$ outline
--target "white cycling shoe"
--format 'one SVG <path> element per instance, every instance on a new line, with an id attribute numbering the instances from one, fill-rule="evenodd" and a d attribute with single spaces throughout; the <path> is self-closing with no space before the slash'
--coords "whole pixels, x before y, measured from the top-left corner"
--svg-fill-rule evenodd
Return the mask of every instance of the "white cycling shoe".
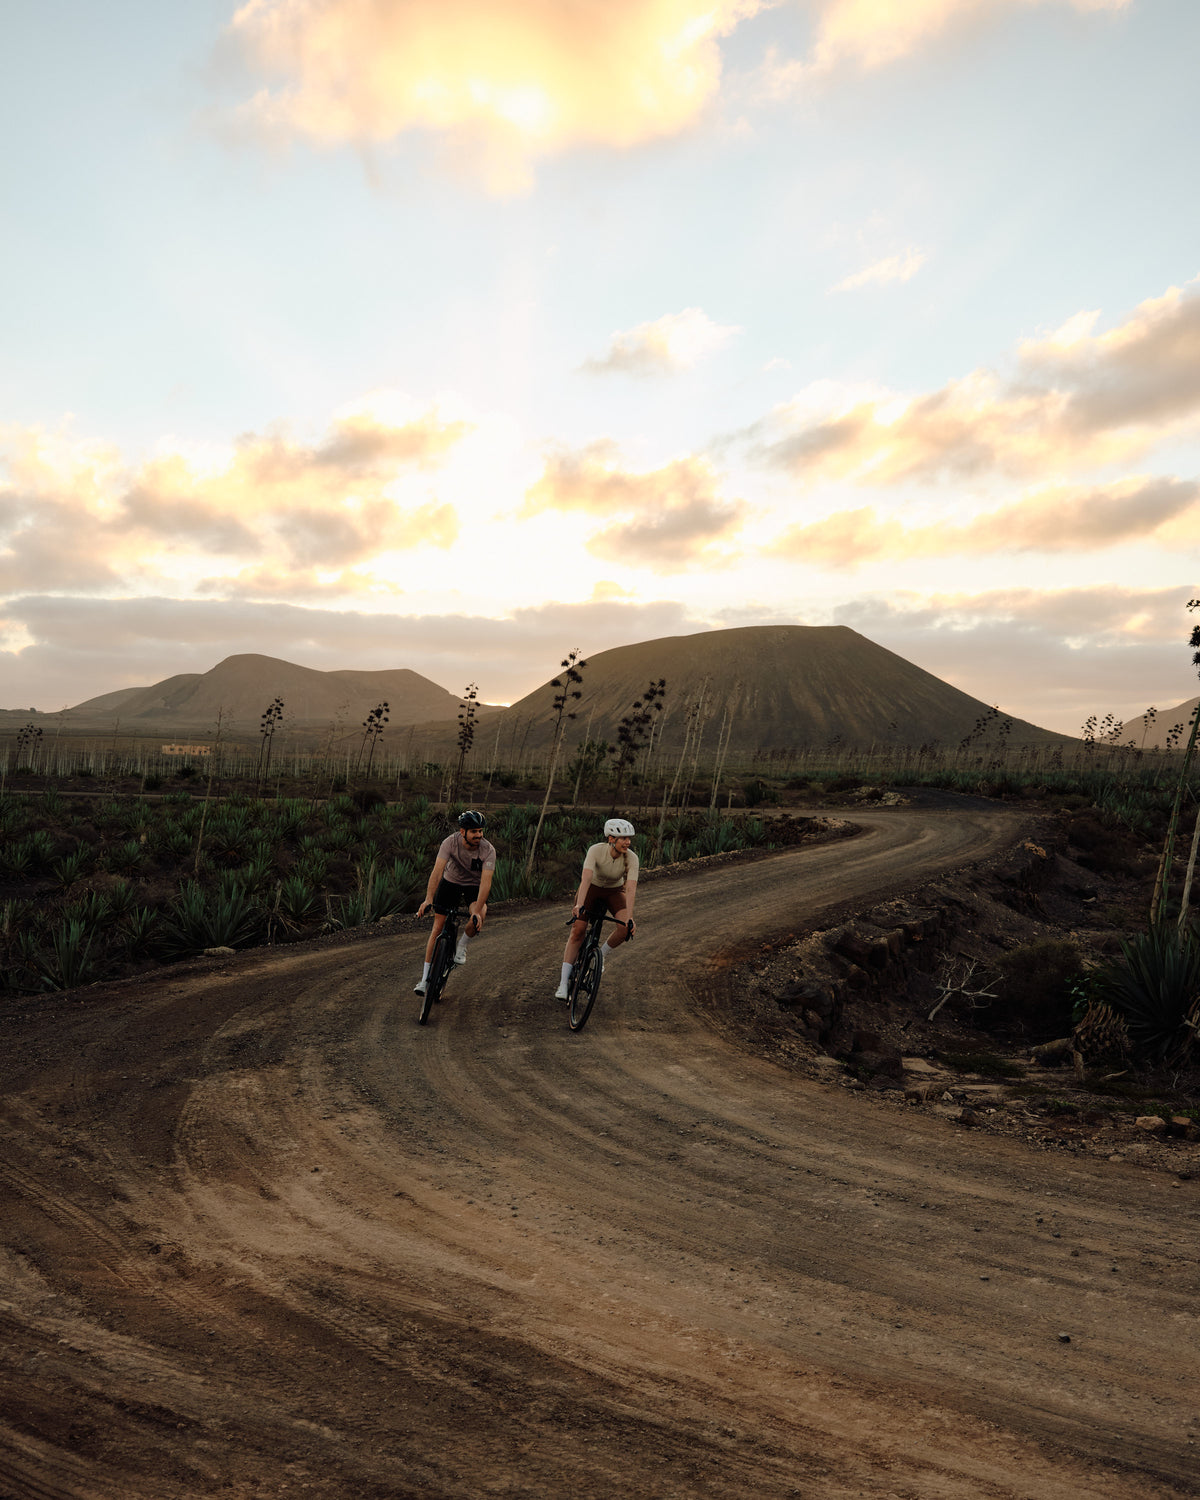
<path id="1" fill-rule="evenodd" d="M 567 982 L 561 982 L 555 994 L 554 999 L 561 1001 L 565 1001 L 569 999 L 569 992 Z"/>
<path id="2" fill-rule="evenodd" d="M 422 996 L 426 994 L 427 990 L 427 979 L 421 979 L 414 987 L 414 993 Z"/>

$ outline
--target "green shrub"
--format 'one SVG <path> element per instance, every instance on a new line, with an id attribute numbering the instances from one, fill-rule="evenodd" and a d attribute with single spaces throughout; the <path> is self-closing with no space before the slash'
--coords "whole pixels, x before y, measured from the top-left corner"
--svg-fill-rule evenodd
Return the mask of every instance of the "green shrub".
<path id="1" fill-rule="evenodd" d="M 1073 991 L 1082 974 L 1082 960 L 1079 948 L 1072 940 L 1047 938 L 1018 948 L 999 957 L 994 963 L 1000 977 L 1001 1006 L 997 1013 L 997 1020 L 1014 1020 L 1022 1027 L 1039 1036 L 1060 1036 L 1070 1029 L 1074 999 Z"/>
<path id="2" fill-rule="evenodd" d="M 743 803 L 748 808 L 753 808 L 767 802 L 774 802 L 778 800 L 774 791 L 770 788 L 760 778 L 754 778 L 744 783 L 742 789 Z"/>

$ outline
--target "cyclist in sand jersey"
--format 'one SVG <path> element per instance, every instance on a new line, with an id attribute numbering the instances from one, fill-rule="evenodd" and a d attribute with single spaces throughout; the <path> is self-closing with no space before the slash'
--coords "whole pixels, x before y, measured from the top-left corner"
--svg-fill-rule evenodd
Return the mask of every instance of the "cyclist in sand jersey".
<path id="1" fill-rule="evenodd" d="M 609 957 L 637 928 L 632 922 L 639 868 L 638 856 L 630 847 L 636 831 L 631 823 L 622 818 L 610 818 L 604 825 L 605 842 L 592 845 L 586 853 L 579 887 L 572 910 L 575 918 L 563 955 L 561 978 L 555 999 L 567 1000 L 569 980 L 586 931 L 588 917 L 597 909 L 605 908 L 622 924 L 630 922 L 632 927 L 616 926 L 600 951 L 603 959 Z"/>

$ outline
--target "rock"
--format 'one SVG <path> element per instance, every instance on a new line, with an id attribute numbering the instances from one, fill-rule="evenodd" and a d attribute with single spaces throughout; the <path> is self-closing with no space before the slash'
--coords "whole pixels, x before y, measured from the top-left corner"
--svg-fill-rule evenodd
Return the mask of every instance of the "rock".
<path id="1" fill-rule="evenodd" d="M 203 949 L 202 951 L 204 956 L 211 956 L 218 957 L 233 956 L 237 950 L 228 946 L 216 946 Z"/>
<path id="2" fill-rule="evenodd" d="M 1174 1137 L 1186 1137 L 1193 1122 L 1188 1116 L 1172 1116 L 1166 1123 L 1166 1129 L 1168 1134 Z"/>
<path id="3" fill-rule="evenodd" d="M 856 1052 L 851 1054 L 851 1063 L 860 1070 L 873 1076 L 880 1075 L 899 1081 L 902 1076 L 902 1062 L 898 1054 L 878 1051 Z"/>
<path id="4" fill-rule="evenodd" d="M 1160 1116 L 1154 1115 L 1138 1116 L 1134 1122 L 1136 1128 L 1148 1134 L 1164 1134 L 1167 1129 L 1167 1122 Z"/>
<path id="5" fill-rule="evenodd" d="M 835 996 L 832 986 L 810 982 L 788 981 L 773 992 L 776 1003 L 783 1009 L 816 1012 L 819 1024 L 827 1023 L 832 1017 L 835 1006 Z"/>
<path id="6" fill-rule="evenodd" d="M 901 1059 L 905 1071 L 915 1075 L 932 1078 L 945 1076 L 945 1071 L 923 1058 L 907 1057 Z"/>
<path id="7" fill-rule="evenodd" d="M 968 1106 L 963 1106 L 955 1117 L 958 1123 L 968 1126 L 978 1126 L 981 1122 L 981 1116 L 973 1109 Z"/>

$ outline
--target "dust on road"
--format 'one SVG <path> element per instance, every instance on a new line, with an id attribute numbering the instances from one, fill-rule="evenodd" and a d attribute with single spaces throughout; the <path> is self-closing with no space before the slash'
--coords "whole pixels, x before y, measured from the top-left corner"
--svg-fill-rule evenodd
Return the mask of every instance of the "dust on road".
<path id="1" fill-rule="evenodd" d="M 787 1073 L 706 1027 L 698 1000 L 745 945 L 999 852 L 1020 836 L 1020 818 L 1001 809 L 943 812 L 896 809 L 860 815 L 861 837 L 644 886 L 638 940 L 610 965 L 589 1029 L 574 1036 L 554 999 L 564 915 L 556 906 L 500 910 L 424 1029 L 411 993 L 425 933 L 268 951 L 14 1009 L 3 1020 L 0 1495 L 88 1500 L 167 1500 L 197 1496 L 596 1496 L 1162 1498 L 1195 1494 L 1200 1435 L 1197 1212 L 1199 1186 L 1116 1163 L 1057 1159 Z"/>

